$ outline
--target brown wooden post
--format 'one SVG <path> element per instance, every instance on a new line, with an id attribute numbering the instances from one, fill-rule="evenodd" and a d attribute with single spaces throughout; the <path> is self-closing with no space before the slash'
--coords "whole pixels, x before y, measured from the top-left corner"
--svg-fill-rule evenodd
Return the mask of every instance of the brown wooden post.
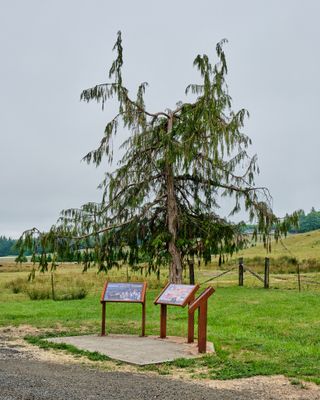
<path id="1" fill-rule="evenodd" d="M 243 257 L 239 258 L 239 286 L 243 286 L 244 276 L 244 275 L 243 258 L 241 258 Z"/>
<path id="2" fill-rule="evenodd" d="M 144 301 L 142 304 L 142 331 L 141 336 L 144 337 L 145 335 L 145 320 L 146 316 L 145 303 Z"/>
<path id="3" fill-rule="evenodd" d="M 193 315 L 189 315 L 188 320 L 188 343 L 193 343 L 194 341 L 194 313 Z"/>
<path id="4" fill-rule="evenodd" d="M 160 338 L 166 338 L 166 328 L 167 310 L 167 305 L 165 304 L 161 304 L 161 309 L 160 326 Z"/>
<path id="5" fill-rule="evenodd" d="M 201 305 L 200 303 L 198 318 L 198 330 L 199 334 L 198 341 L 198 349 L 199 353 L 206 353 L 207 335 L 207 301 L 204 301 Z"/>
<path id="6" fill-rule="evenodd" d="M 200 309 L 199 306 L 197 311 L 198 315 L 198 323 L 197 332 L 198 344 L 198 348 L 199 346 L 199 342 L 201 334 L 200 333 L 200 323 L 199 325 L 200 317 Z"/>
<path id="7" fill-rule="evenodd" d="M 188 313 L 188 343 L 193 343 L 194 341 L 194 313 Z M 191 296 L 193 297 L 190 299 L 189 306 L 194 300 L 195 296 Z"/>
<path id="8" fill-rule="evenodd" d="M 105 330 L 106 313 L 106 303 L 104 302 L 102 302 L 102 317 L 101 332 L 101 336 L 105 336 L 106 335 Z"/>
<path id="9" fill-rule="evenodd" d="M 146 282 L 143 289 L 142 298 L 142 329 L 141 336 L 143 337 L 145 336 L 146 314 L 146 292 L 147 284 Z"/>
<path id="10" fill-rule="evenodd" d="M 192 260 L 188 260 L 189 272 L 189 281 L 190 285 L 194 285 L 195 284 L 194 267 L 194 258 L 190 259 Z"/>
<path id="11" fill-rule="evenodd" d="M 207 329 L 207 309 L 208 299 L 214 292 L 214 288 L 209 286 L 204 292 L 189 305 L 189 311 L 188 309 L 189 317 L 194 314 L 197 309 L 198 311 L 198 349 L 199 353 L 206 353 Z"/>
<path id="12" fill-rule="evenodd" d="M 51 275 L 51 283 L 52 295 L 52 299 L 55 300 L 55 296 L 54 281 L 54 274 L 52 270 Z"/>
<path id="13" fill-rule="evenodd" d="M 270 259 L 266 257 L 265 260 L 264 278 L 264 288 L 267 289 L 269 288 L 269 282 L 270 266 Z"/>

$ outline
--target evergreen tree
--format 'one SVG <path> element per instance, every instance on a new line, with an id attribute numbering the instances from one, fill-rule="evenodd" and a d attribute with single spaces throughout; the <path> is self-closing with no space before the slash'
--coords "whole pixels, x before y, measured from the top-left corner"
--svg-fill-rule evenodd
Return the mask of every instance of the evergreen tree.
<path id="1" fill-rule="evenodd" d="M 102 109 L 113 97 L 118 105 L 118 113 L 107 124 L 99 146 L 83 159 L 98 166 L 105 156 L 111 166 L 100 186 L 104 190 L 101 203 L 88 203 L 80 208 L 63 211 L 57 224 L 47 233 L 41 233 L 35 228 L 24 233 L 19 242 L 21 249 L 28 247 L 35 251 L 39 247 L 54 254 L 78 252 L 83 248 L 82 260 L 87 268 L 92 263 L 97 263 L 102 271 L 117 265 L 120 260 L 133 265 L 143 262 L 148 263 L 150 271 L 157 270 L 164 264 L 169 264 L 169 282 L 182 283 L 183 263 L 197 256 L 210 261 L 211 255 L 231 254 L 245 243 L 242 225 L 232 223 L 219 215 L 219 205 L 224 197 L 230 197 L 235 201 L 230 215 L 238 213 L 242 207 L 247 211 L 250 221 L 256 221 L 255 235 L 261 234 L 266 246 L 270 246 L 270 233 L 273 226 L 276 238 L 287 229 L 287 220 L 281 223 L 270 208 L 270 196 L 267 189 L 255 187 L 254 176 L 258 171 L 256 156 L 250 158 L 246 151 L 252 140 L 241 131 L 248 113 L 245 109 L 233 112 L 225 78 L 228 70 L 223 49 L 225 39 L 216 45 L 217 63 L 212 65 L 207 55 L 197 55 L 193 65 L 198 69 L 201 81 L 186 88 L 186 94 L 192 98 L 190 102 L 179 102 L 174 110 L 151 112 L 145 107 L 144 96 L 147 84 L 142 82 L 134 99 L 130 96 L 122 78 L 123 52 L 121 36 L 119 31 L 115 45 L 116 57 L 109 71 L 109 82 L 97 85 L 82 92 L 81 99 L 87 102 L 94 101 L 101 103 Z M 120 127 L 128 132 L 128 138 L 121 144 L 124 154 L 117 168 L 113 169 L 113 138 Z M 47 268 L 47 260 L 44 254 L 40 267 Z"/>
<path id="2" fill-rule="evenodd" d="M 302 210 L 300 210 L 298 214 L 299 216 L 299 222 L 297 227 L 291 227 L 290 232 L 295 233 L 300 233 L 307 232 L 315 230 L 320 229 L 320 211 L 316 211 L 314 207 L 312 207 L 311 211 L 307 214 Z"/>
<path id="3" fill-rule="evenodd" d="M 17 241 L 13 239 L 5 237 L 6 236 L 0 236 L 0 254 L 1 258 L 3 256 L 17 255 L 19 252 L 17 248 L 15 246 Z"/>

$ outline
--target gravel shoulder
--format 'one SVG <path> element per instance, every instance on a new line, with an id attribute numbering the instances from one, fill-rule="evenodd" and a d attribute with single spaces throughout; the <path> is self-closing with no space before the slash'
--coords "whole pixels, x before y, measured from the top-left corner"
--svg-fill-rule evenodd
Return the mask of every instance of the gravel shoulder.
<path id="1" fill-rule="evenodd" d="M 178 399 L 196 400 L 200 399 L 225 400 L 234 399 L 293 400 L 297 399 L 306 400 L 320 400 L 320 388 L 313 384 L 306 384 L 302 387 L 292 385 L 287 378 L 282 376 L 266 377 L 257 377 L 225 381 L 191 381 L 182 380 L 177 377 L 162 377 L 155 374 L 138 373 L 134 367 L 119 365 L 113 362 L 108 362 L 103 364 L 95 363 L 63 353 L 54 351 L 45 351 L 29 345 L 22 340 L 21 332 L 16 329 L 7 328 L 0 330 L 0 400 L 58 400 L 125 399 L 165 399 L 169 400 Z M 26 328 L 18 328 L 22 330 L 26 334 Z"/>

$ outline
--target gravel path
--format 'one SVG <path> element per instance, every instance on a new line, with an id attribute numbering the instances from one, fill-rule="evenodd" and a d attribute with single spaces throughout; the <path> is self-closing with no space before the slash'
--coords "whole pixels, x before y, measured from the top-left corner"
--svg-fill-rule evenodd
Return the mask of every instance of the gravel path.
<path id="1" fill-rule="evenodd" d="M 11 360 L 0 360 L 0 400 L 42 400 L 46 399 L 65 400 L 118 399 L 140 399 L 192 399 L 196 400 L 205 399 L 251 399 L 245 393 L 240 398 L 236 392 L 228 390 L 217 390 L 183 382 L 159 377 L 152 377 L 140 374 L 113 372 L 102 372 L 75 365 L 69 366 L 25 360 Z"/>
<path id="2" fill-rule="evenodd" d="M 216 381 L 211 382 L 211 387 L 158 376 L 153 376 L 135 373 L 114 371 L 106 372 L 87 366 L 72 364 L 64 364 L 35 360 L 32 353 L 17 345 L 17 343 L 6 340 L 0 335 L 0 400 L 97 400 L 101 399 L 108 400 L 142 400 L 146 399 L 185 400 L 211 399 L 228 400 L 245 400 L 316 399 L 320 399 L 320 392 L 311 390 L 302 390 L 283 382 L 272 390 L 262 376 L 262 382 L 251 385 L 255 381 L 245 380 L 230 381 L 225 383 Z"/>

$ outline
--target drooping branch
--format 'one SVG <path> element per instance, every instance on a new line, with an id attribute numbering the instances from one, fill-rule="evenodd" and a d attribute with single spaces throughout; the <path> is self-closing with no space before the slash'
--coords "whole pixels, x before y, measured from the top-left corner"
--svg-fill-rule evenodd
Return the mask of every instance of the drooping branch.
<path id="1" fill-rule="evenodd" d="M 199 184 L 207 185 L 222 189 L 229 190 L 233 192 L 238 192 L 242 194 L 246 195 L 250 192 L 256 192 L 260 190 L 266 194 L 270 193 L 266 187 L 255 187 L 253 186 L 241 187 L 230 184 L 225 184 L 219 181 L 217 181 L 210 179 L 203 178 L 198 175 L 194 175 L 186 174 L 184 175 L 180 175 L 175 178 L 178 181 L 189 181 Z"/>

